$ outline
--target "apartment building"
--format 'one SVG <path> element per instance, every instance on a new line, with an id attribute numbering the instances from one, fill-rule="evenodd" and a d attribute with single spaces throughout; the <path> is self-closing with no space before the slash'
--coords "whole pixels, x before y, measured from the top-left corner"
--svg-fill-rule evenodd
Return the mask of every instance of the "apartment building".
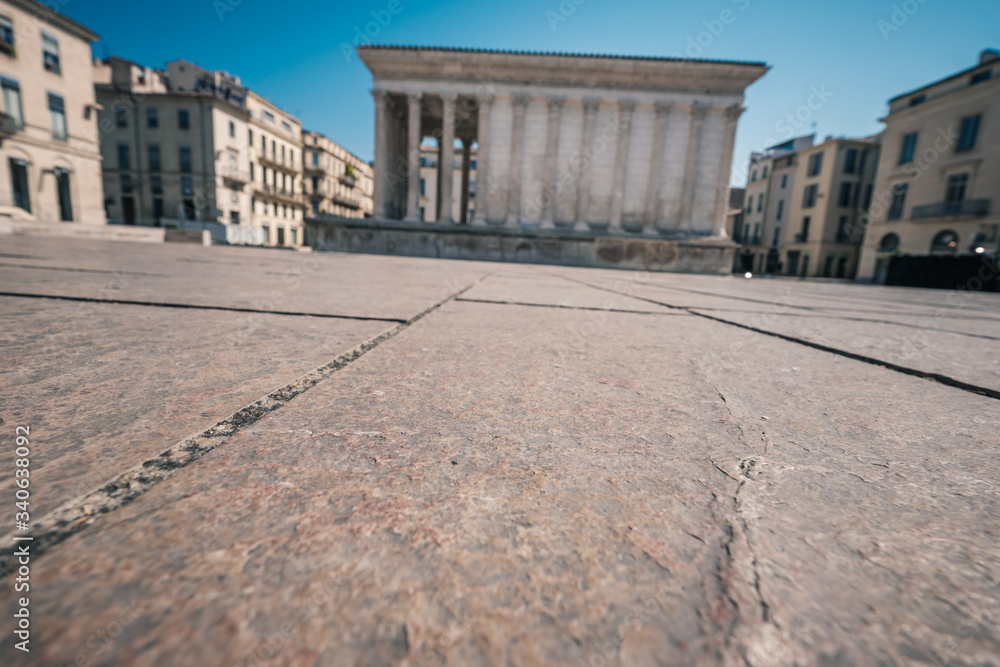
<path id="1" fill-rule="evenodd" d="M 371 217 L 373 208 L 373 193 L 374 187 L 372 166 L 324 135 L 313 131 L 303 131 L 303 191 L 308 204 L 306 216 L 313 219 L 325 216 L 360 219 Z"/>
<path id="2" fill-rule="evenodd" d="M 153 69 L 113 56 L 95 65 L 97 99 L 101 106 L 100 119 L 105 210 L 108 221 L 114 224 L 187 227 L 203 225 L 228 242 L 289 246 L 302 245 L 305 204 L 301 194 L 301 127 L 298 121 L 241 84 L 239 78 L 222 71 L 210 71 L 182 59 L 169 62 L 163 70 Z"/>
<path id="3" fill-rule="evenodd" d="M 877 138 L 851 139 L 830 137 L 817 146 L 811 137 L 805 137 L 762 153 L 751 165 L 751 181 L 747 189 L 756 195 L 746 216 L 751 222 L 750 230 L 745 229 L 743 244 L 738 254 L 738 270 L 803 277 L 851 278 L 855 275 L 866 212 L 871 201 L 880 148 Z M 761 183 L 752 182 L 755 167 L 759 170 Z"/>
<path id="4" fill-rule="evenodd" d="M 452 193 L 466 193 L 461 197 L 453 197 L 452 220 L 460 224 L 467 224 L 471 222 L 475 206 L 476 184 L 476 161 L 477 149 L 469 142 L 465 142 L 462 147 L 454 148 L 452 158 Z M 434 222 L 439 220 L 440 195 L 439 190 L 439 164 L 441 152 L 437 146 L 421 144 L 419 195 L 419 206 L 421 221 Z M 464 164 L 468 164 L 468 170 L 463 170 Z"/>
<path id="5" fill-rule="evenodd" d="M 1 0 L 0 5 L 0 83 L 3 105 L 0 115 L 0 193 L 0 218 L 37 223 L 104 225 L 105 217 L 101 202 L 101 155 L 99 149 L 97 104 L 95 97 L 90 47 L 99 37 L 85 27 L 33 0 Z"/>
<path id="6" fill-rule="evenodd" d="M 858 276 L 859 280 L 883 282 L 891 258 L 896 255 L 996 255 L 1000 238 L 1000 215 L 996 200 L 1000 183 L 1000 51 L 984 50 L 975 66 L 889 100 L 889 113 L 881 119 L 885 124 L 883 148 Z"/>

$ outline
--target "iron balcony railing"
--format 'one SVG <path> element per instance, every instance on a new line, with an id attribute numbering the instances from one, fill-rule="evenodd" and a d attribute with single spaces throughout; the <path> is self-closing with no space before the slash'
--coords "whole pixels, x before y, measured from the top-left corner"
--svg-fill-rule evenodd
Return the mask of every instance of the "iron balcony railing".
<path id="1" fill-rule="evenodd" d="M 933 204 L 913 207 L 911 214 L 911 219 L 915 220 L 932 218 L 949 217 L 970 216 L 979 217 L 987 215 L 989 211 L 990 199 L 968 199 L 963 201 L 953 202 L 941 202 Z"/>

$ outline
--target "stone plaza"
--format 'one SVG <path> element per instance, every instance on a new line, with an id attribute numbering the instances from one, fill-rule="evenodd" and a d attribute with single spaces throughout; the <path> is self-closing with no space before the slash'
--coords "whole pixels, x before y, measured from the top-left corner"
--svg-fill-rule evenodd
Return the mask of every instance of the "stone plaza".
<path id="1" fill-rule="evenodd" d="M 846 284 L 257 249 L 8 236 L 0 254 L 2 337 L 2 428 L 11 453 L 15 427 L 31 427 L 31 593 L 14 593 L 10 536 L 3 535 L 1 605 L 12 610 L 18 595 L 30 595 L 32 652 L 3 651 L 8 665 L 995 665 L 1000 654 L 1000 502 L 996 430 L 1000 392 L 1000 296 L 966 289 L 942 291 Z M 13 499 L 16 486 L 4 468 L 0 496 Z M 16 620 L 5 614 L 0 631 L 9 642 Z"/>

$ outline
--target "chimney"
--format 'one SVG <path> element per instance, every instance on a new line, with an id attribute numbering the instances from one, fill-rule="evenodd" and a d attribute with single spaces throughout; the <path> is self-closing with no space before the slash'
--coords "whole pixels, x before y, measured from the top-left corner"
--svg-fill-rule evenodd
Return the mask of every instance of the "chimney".
<path id="1" fill-rule="evenodd" d="M 981 52 L 979 62 L 980 65 L 1000 59 L 1000 51 L 993 49 L 986 49 Z"/>

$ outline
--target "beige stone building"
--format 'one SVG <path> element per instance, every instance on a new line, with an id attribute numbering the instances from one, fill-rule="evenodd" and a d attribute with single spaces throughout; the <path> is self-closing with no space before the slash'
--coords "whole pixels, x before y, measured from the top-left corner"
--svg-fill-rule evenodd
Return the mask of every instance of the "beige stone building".
<path id="1" fill-rule="evenodd" d="M 792 140 L 751 157 L 745 209 L 745 217 L 735 271 L 806 277 L 852 278 L 856 271 L 864 219 L 871 200 L 880 147 L 877 138 L 856 139 L 830 138 L 815 146 L 811 135 Z"/>
<path id="2" fill-rule="evenodd" d="M 352 219 L 371 218 L 373 205 L 372 195 L 374 190 L 372 166 L 319 132 L 303 131 L 303 191 L 308 203 L 306 217 L 312 219 L 328 216 Z"/>
<path id="3" fill-rule="evenodd" d="M 430 135 L 447 147 L 458 138 L 474 138 L 478 151 L 478 180 L 472 224 L 524 229 L 561 229 L 617 235 L 636 234 L 684 239 L 713 237 L 723 239 L 728 206 L 728 186 L 737 119 L 741 113 L 744 89 L 768 70 L 760 63 L 503 52 L 455 49 L 361 46 L 358 54 L 372 73 L 376 115 L 374 219 L 420 222 L 420 144 Z M 437 222 L 454 223 L 454 200 L 466 196 L 454 190 L 452 178 L 442 180 L 441 200 L 452 203 Z"/>
<path id="4" fill-rule="evenodd" d="M 897 254 L 921 256 L 932 255 L 997 254 L 1000 231 L 1000 212 L 997 199 L 1000 182 L 1000 52 L 986 49 L 975 66 L 890 100 L 888 113 L 882 120 L 885 124 L 882 153 L 858 276 L 859 280 L 883 282 L 890 257 Z"/>
<path id="5" fill-rule="evenodd" d="M 104 225 L 105 219 L 101 198 L 101 159 L 90 45 L 99 38 L 92 31 L 33 0 L 1 0 L 0 5 L 0 83 L 3 105 L 0 124 L 0 219 L 45 224 L 69 223 L 92 226 Z"/>
<path id="6" fill-rule="evenodd" d="M 114 56 L 96 65 L 104 175 L 104 200 L 108 222 L 129 225 L 199 227 L 210 229 L 215 240 L 224 242 L 289 246 L 302 245 L 305 206 L 302 194 L 302 147 L 300 122 L 241 84 L 239 78 L 222 71 L 209 71 L 184 60 L 170 61 L 164 70 L 154 70 Z"/>
<path id="7" fill-rule="evenodd" d="M 476 176 L 477 158 L 476 149 L 469 140 L 460 147 L 454 147 L 451 166 L 452 182 L 452 192 L 463 194 L 452 198 L 451 221 L 461 224 L 466 224 L 473 219 L 476 193 Z M 420 170 L 420 219 L 425 222 L 434 222 L 440 220 L 439 178 L 444 172 L 440 164 L 441 148 L 423 143 L 421 147 Z"/>

